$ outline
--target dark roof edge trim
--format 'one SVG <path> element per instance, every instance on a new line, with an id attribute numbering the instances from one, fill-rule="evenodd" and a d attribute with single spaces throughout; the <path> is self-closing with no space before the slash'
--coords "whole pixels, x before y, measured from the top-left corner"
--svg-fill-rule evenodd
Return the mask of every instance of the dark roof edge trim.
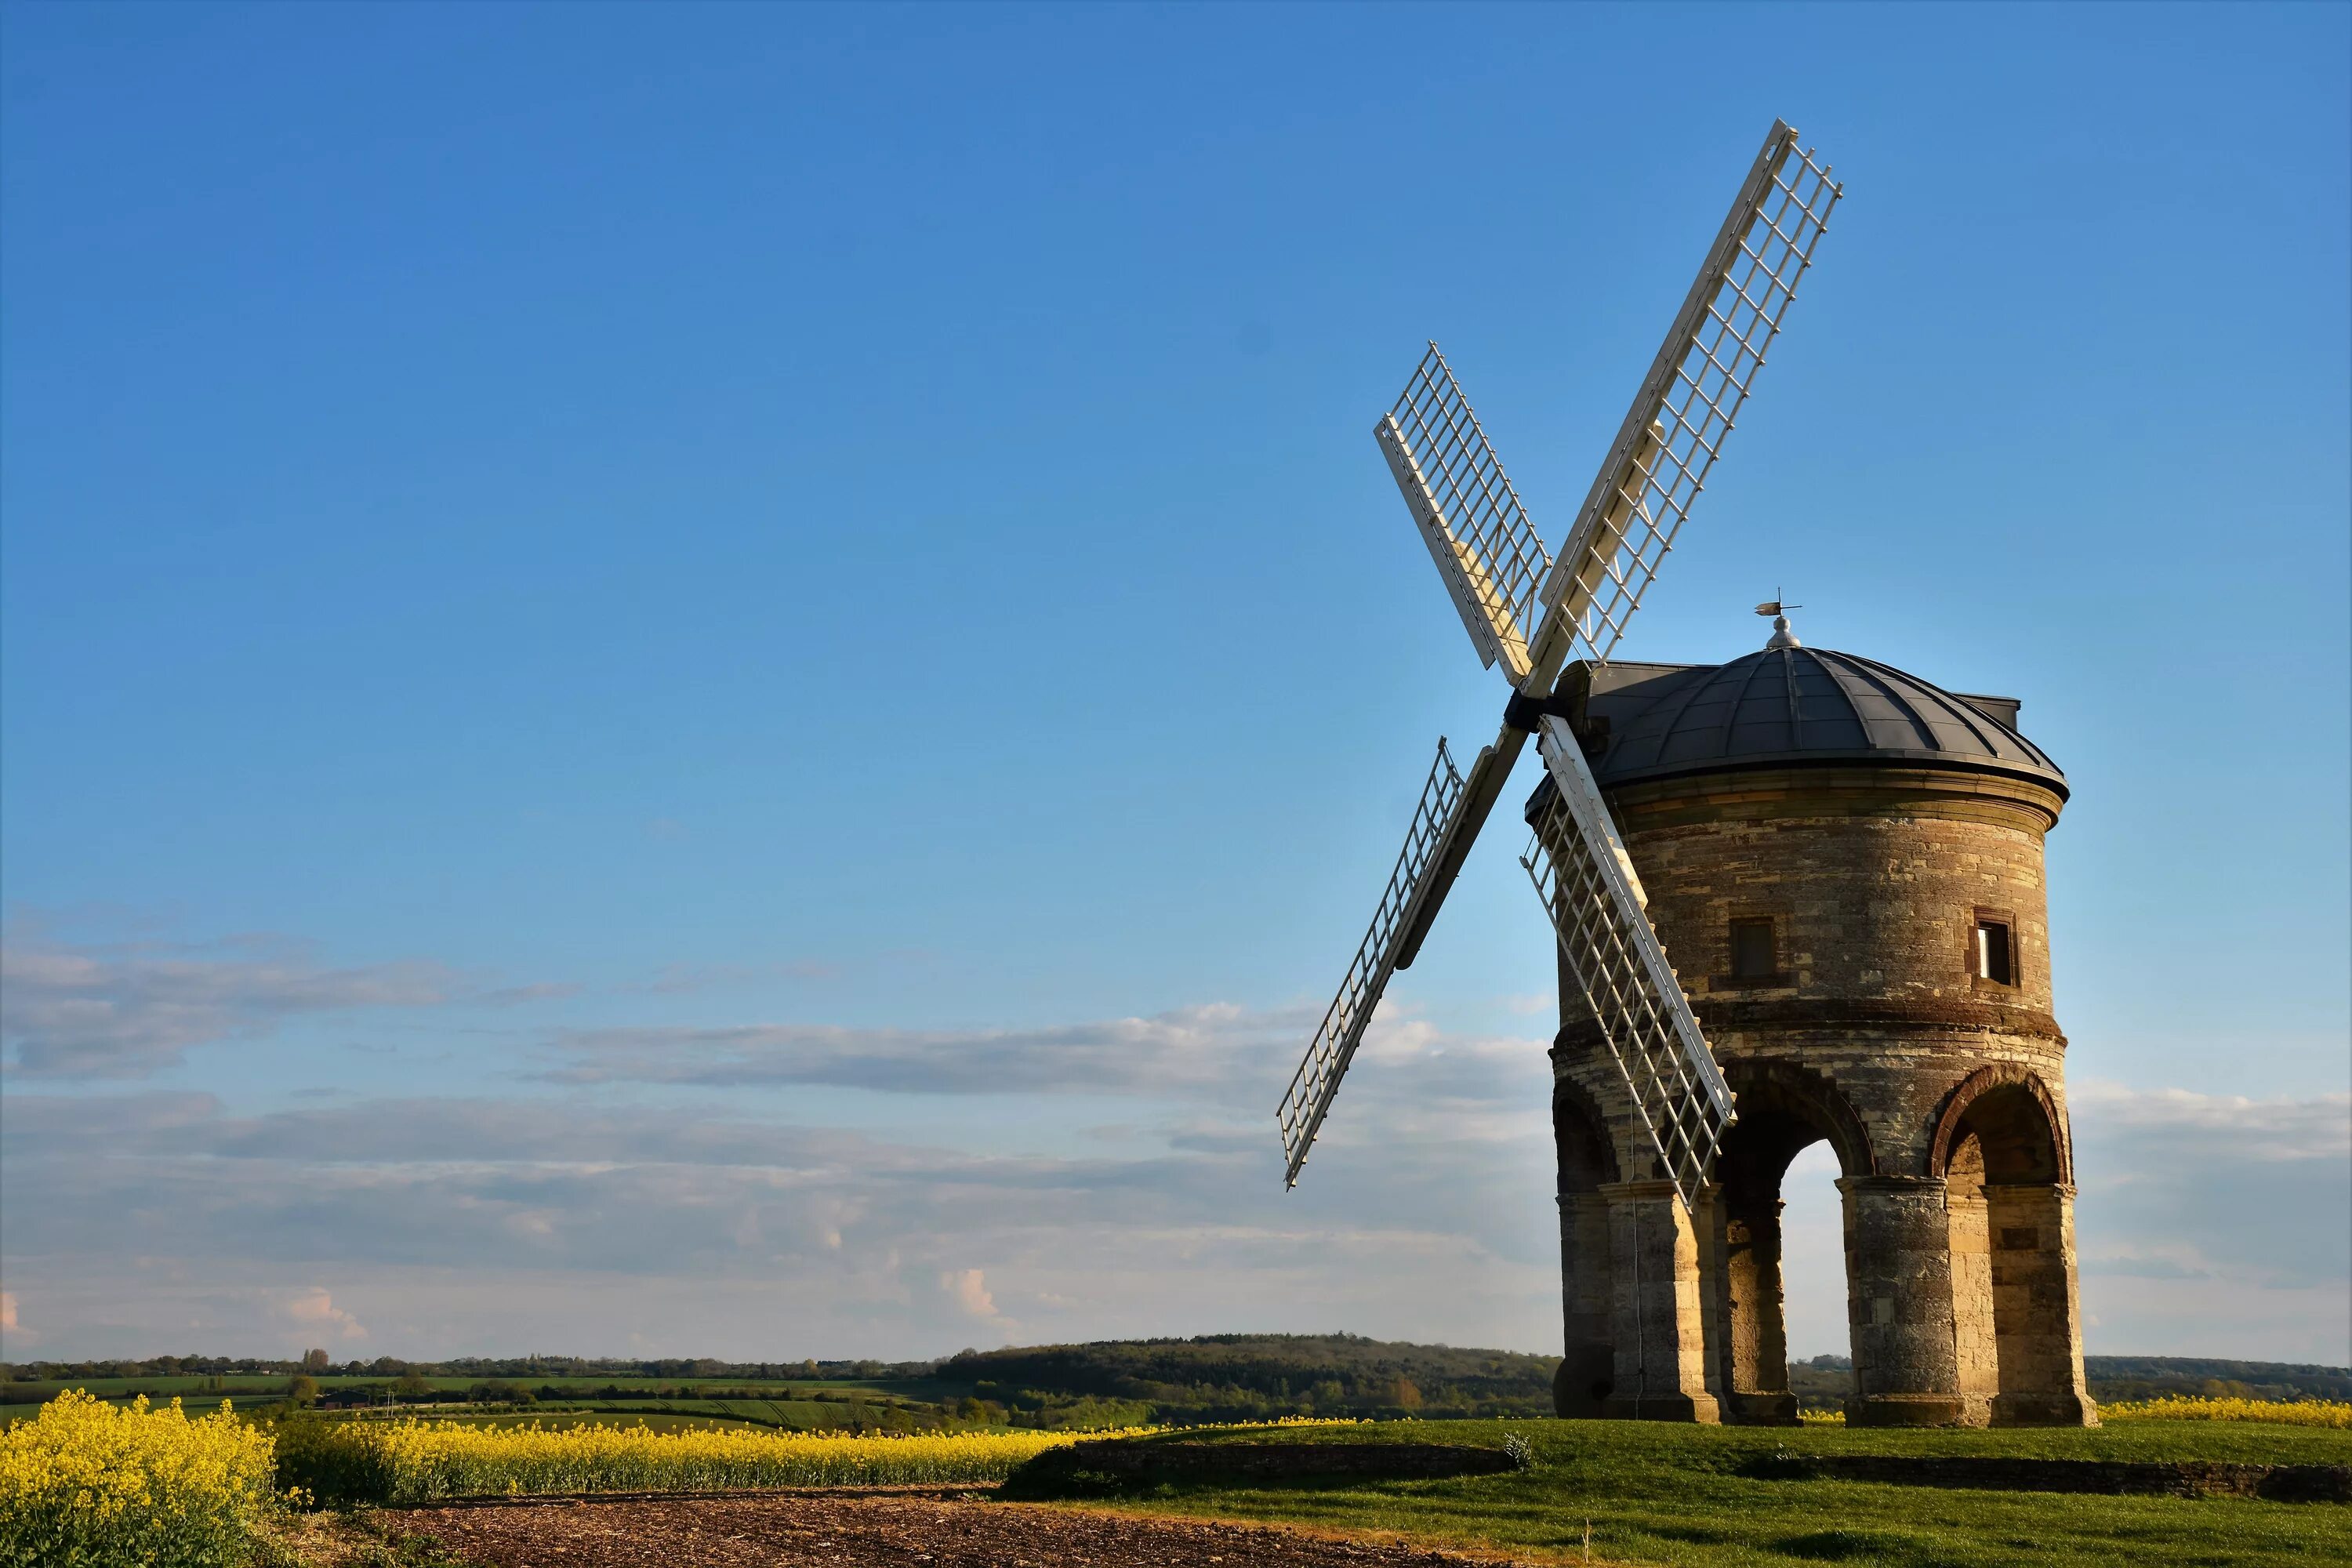
<path id="1" fill-rule="evenodd" d="M 2072 799 L 2070 788 L 2061 773 L 1992 758 L 1981 762 L 1940 752 L 1909 749 L 1836 752 L 1791 752 L 1659 766 L 1610 777 L 1601 783 L 1604 795 L 1633 785 L 1701 775 L 1799 770 L 1814 766 L 1840 768 L 1892 767 L 1909 763 L 1920 771 L 1969 773 L 2011 777 L 2050 788 L 2063 802 Z"/>

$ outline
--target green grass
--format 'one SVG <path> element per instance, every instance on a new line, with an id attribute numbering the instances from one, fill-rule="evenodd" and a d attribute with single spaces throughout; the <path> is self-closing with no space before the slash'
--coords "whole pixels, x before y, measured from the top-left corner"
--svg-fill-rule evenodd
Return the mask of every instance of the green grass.
<path id="1" fill-rule="evenodd" d="M 1888 1568 L 2090 1568 L 2145 1564 L 2254 1564 L 2352 1561 L 2352 1509 L 2338 1505 L 1961 1490 L 1823 1480 L 1766 1480 L 1739 1474 L 1742 1466 L 1782 1447 L 1799 1453 L 1969 1454 L 2143 1460 L 2212 1459 L 2261 1462 L 2352 1463 L 2352 1433 L 2258 1425 L 2134 1423 L 2092 1431 L 1864 1431 L 1706 1427 L 1663 1424 L 1535 1420 L 1436 1422 L 1181 1436 L 1214 1441 L 1436 1441 L 1500 1447 L 1506 1435 L 1519 1435 L 1534 1448 L 1534 1468 L 1524 1473 L 1432 1481 L 1159 1488 L 1108 1506 L 1139 1511 L 1390 1531 L 1440 1542 L 1579 1559 L 1588 1519 L 1596 1561 L 1718 1567 L 1829 1562 Z"/>

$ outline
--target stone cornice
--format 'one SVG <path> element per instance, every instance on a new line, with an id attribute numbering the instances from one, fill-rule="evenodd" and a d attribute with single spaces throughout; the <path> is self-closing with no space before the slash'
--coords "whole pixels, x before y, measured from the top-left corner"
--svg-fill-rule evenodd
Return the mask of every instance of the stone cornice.
<path id="1" fill-rule="evenodd" d="M 1851 764 L 1723 770 L 1607 787 L 1605 794 L 1622 828 L 1630 834 L 1715 821 L 1747 821 L 1814 817 L 1892 816 L 1994 822 L 2042 834 L 2056 824 L 2065 798 L 2056 788 L 2015 774 L 1945 766 Z"/>
<path id="2" fill-rule="evenodd" d="M 1711 1037 L 1748 1033 L 1820 1030 L 1867 1030 L 1880 1033 L 1933 1036 L 1992 1033 L 2053 1042 L 2063 1049 L 2066 1039 L 2053 1015 L 2037 1010 L 1955 999 L 1918 1003 L 1878 999 L 1796 998 L 1769 1001 L 1695 999 L 1691 1005 L 1703 1031 Z M 1603 1044 L 1598 1022 L 1589 1016 L 1565 1025 L 1557 1034 L 1555 1049 L 1587 1049 Z"/>

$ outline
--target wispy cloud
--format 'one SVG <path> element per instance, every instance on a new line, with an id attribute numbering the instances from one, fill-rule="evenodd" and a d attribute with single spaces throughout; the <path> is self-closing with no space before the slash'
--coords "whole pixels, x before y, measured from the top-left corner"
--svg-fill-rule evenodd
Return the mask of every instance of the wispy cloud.
<path id="1" fill-rule="evenodd" d="M 869 1353 L 971 1343 L 973 1330 L 1066 1336 L 1203 1331 L 1236 1322 L 1402 1332 L 1429 1313 L 1454 1339 L 1540 1344 L 1556 1289 L 1541 1247 L 1549 1205 L 1542 1142 L 1440 1143 L 1399 1153 L 1378 1139 L 1378 1106 L 1360 1106 L 1362 1140 L 1329 1150 L 1310 1189 L 1285 1194 L 1271 1124 L 1211 1149 L 1143 1126 L 1125 1144 L 1071 1153 L 964 1151 L 839 1129 L 779 1124 L 677 1107 L 618 1110 L 566 1098 L 382 1100 L 236 1116 L 201 1095 L 12 1095 L 0 1212 L 14 1268 L 41 1282 L 45 1300 L 104 1323 L 128 1300 L 159 1314 L 174 1289 L 212 1295 L 288 1277 L 261 1327 L 331 1275 L 331 1306 L 399 1353 L 422 1353 L 417 1340 L 464 1349 L 386 1302 L 426 1292 L 446 1304 L 495 1280 L 513 1328 L 581 1320 L 580 1289 L 604 1304 L 598 1344 L 616 1344 L 684 1279 L 728 1301 L 763 1280 L 762 1323 L 788 1301 L 796 1344 Z M 712 1345 L 772 1353 L 761 1331 L 714 1323 Z M 152 1259 L 156 1270 L 126 1296 L 122 1258 Z"/>
<path id="2" fill-rule="evenodd" d="M 2078 1180 L 2077 1228 L 2087 1297 L 2110 1323 L 2124 1321 L 2143 1304 L 2107 1292 L 2105 1277 L 2166 1281 L 2163 1290 L 2177 1291 L 2180 1281 L 2204 1279 L 2247 1292 L 2344 1288 L 2352 1267 L 2352 1097 L 2338 1093 L 2257 1099 L 2086 1080 L 2069 1089 Z"/>
<path id="3" fill-rule="evenodd" d="M 541 1079 L 572 1087 L 635 1083 L 735 1089 L 792 1086 L 824 1086 L 925 1095 L 1133 1096 L 1248 1116 L 1250 1136 L 1259 1140 L 1317 1018 L 1305 1009 L 1254 1009 L 1215 1002 L 1153 1015 L 1029 1029 L 910 1030 L 799 1024 L 562 1031 L 549 1042 Z M 1549 1100 L 1545 1042 L 1526 1037 L 1453 1036 L 1414 1017 L 1384 1007 L 1369 1031 L 1328 1127 L 1339 1139 L 1371 1107 L 1394 1129 L 1481 1136 L 1524 1131 L 1541 1122 Z M 1223 1130 L 1195 1118 L 1190 1129 L 1197 1147 Z"/>
<path id="4" fill-rule="evenodd" d="M 263 1035 L 296 1017 L 371 1008 L 426 1006 L 448 1001 L 460 985 L 453 972 L 435 963 L 413 963 L 342 967 L 322 964 L 305 945 L 278 938 L 249 937 L 200 946 L 77 947 L 12 937 L 0 944 L 0 1040 L 14 1053 L 10 1071 L 32 1079 L 137 1079 L 176 1066 L 193 1047 Z"/>
<path id="5" fill-rule="evenodd" d="M 2352 1154 L 2352 1095 L 2339 1093 L 2261 1099 L 2205 1094 L 2179 1089 L 2142 1089 L 2095 1079 L 2076 1083 L 2069 1091 L 2070 1104 L 2079 1118 L 2108 1135 L 2179 1140 L 2217 1141 L 2239 1158 L 2258 1163 L 2340 1159 Z"/>
<path id="6" fill-rule="evenodd" d="M 551 1042 L 557 1063 L 543 1073 L 550 1081 L 571 1084 L 632 1082 L 737 1088 L 757 1085 L 821 1085 L 937 1094 L 1196 1091 L 1228 1080 L 1245 1064 L 1255 1078 L 1298 1037 L 1300 1016 L 1213 1004 L 1158 1015 L 1033 1029 L 924 1031 L 792 1023 L 710 1027 L 607 1028 L 562 1032 Z"/>
<path id="7" fill-rule="evenodd" d="M 485 1348 L 506 1324 L 576 1323 L 598 1349 L 654 1331 L 682 1352 L 774 1351 L 720 1313 L 789 1309 L 802 1347 L 892 1355 L 987 1334 L 1088 1337 L 1252 1326 L 1330 1327 L 1541 1347 L 1557 1332 L 1557 1259 L 1544 1039 L 1456 1034 L 1395 1005 L 1376 1016 L 1299 1191 L 1285 1193 L 1271 1115 L 1317 1015 L 1221 1003 L 1040 1027 L 908 1030 L 789 1021 L 514 1031 L 499 1047 L 510 1093 L 406 1098 L 290 1092 L 261 1114 L 194 1089 L 72 1092 L 72 1080 L 137 1079 L 211 1042 L 253 1037 L 315 1015 L 532 1003 L 567 988 L 485 985 L 433 964 L 334 967 L 297 944 L 255 940 L 92 948 L 26 939 L 6 944 L 5 1033 L 12 1051 L 0 1213 L 11 1289 L 37 1303 L 44 1345 L 107 1330 L 106 1352 L 153 1350 L 194 1325 L 316 1341 L 366 1336 L 399 1354 Z M 2319 1353 L 2341 1333 L 2352 1101 L 2341 1094 L 2259 1100 L 2086 1081 L 2073 1086 L 2085 1300 L 2105 1349 Z M 660 995 L 785 974 L 790 969 L 678 969 L 609 994 L 658 1010 Z M 814 1125 L 809 1105 L 848 1103 L 858 1125 Z M 2235 1334 L 2230 1310 L 2264 1326 L 2260 1342 Z M 810 1096 L 810 1088 L 858 1089 L 894 1100 Z"/>

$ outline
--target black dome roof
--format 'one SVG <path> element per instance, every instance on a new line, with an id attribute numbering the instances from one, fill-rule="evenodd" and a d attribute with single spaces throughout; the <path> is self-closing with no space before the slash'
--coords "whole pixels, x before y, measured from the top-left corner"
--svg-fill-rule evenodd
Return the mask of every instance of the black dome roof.
<path id="1" fill-rule="evenodd" d="M 2049 757 L 2013 728 L 2019 704 L 2011 699 L 1958 696 L 1877 661 L 1824 649 L 1773 647 L 1719 666 L 1611 665 L 1595 672 L 1586 709 L 1587 718 L 1608 721 L 1593 766 L 1597 782 L 1606 786 L 1732 768 L 1913 762 L 2022 776 L 2067 794 L 2063 773 Z"/>

